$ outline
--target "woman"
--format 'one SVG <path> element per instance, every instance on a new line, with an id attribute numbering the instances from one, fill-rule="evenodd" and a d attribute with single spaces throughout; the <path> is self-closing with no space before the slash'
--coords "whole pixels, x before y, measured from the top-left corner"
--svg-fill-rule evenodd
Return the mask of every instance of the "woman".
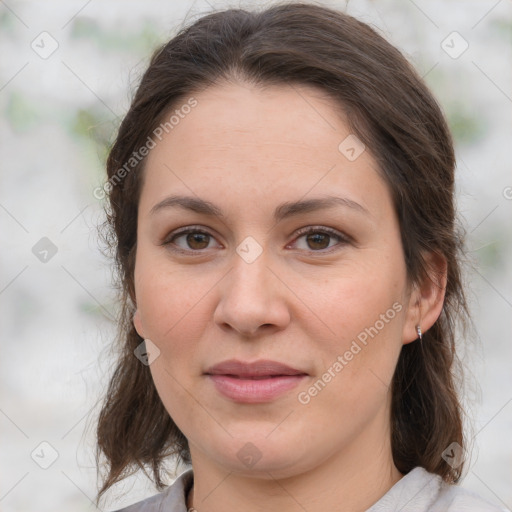
<path id="1" fill-rule="evenodd" d="M 258 12 L 229 10 L 204 16 L 155 52 L 108 158 L 109 220 L 123 293 L 121 328 L 122 353 L 98 421 L 98 456 L 105 456 L 107 473 L 99 495 L 138 467 L 151 470 L 159 491 L 163 489 L 164 461 L 184 463 L 188 468 L 163 492 L 124 511 L 329 510 L 364 511 L 491 511 L 500 509 L 456 485 L 461 476 L 466 447 L 462 425 L 462 410 L 454 381 L 455 329 L 467 311 L 458 263 L 463 242 L 456 228 L 454 205 L 454 151 L 445 119 L 430 92 L 401 54 L 370 27 L 343 13 L 310 4 L 283 4 Z"/>

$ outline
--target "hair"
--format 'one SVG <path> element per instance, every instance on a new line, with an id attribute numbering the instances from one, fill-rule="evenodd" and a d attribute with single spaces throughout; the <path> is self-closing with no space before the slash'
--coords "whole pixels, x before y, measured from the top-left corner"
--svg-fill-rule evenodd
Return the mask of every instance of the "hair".
<path id="1" fill-rule="evenodd" d="M 262 87 L 276 85 L 309 85 L 325 93 L 344 113 L 354 134 L 364 143 L 378 164 L 378 169 L 390 189 L 399 224 L 408 279 L 413 285 L 435 277 L 427 256 L 430 252 L 443 256 L 447 262 L 447 282 L 442 313 L 420 342 L 403 345 L 392 381 L 391 442 L 393 461 L 403 475 L 418 465 L 441 476 L 447 483 L 458 483 L 464 466 L 452 467 L 441 454 L 453 441 L 465 448 L 462 407 L 457 386 L 462 371 L 458 367 L 455 338 L 459 324 L 466 326 L 469 315 L 461 275 L 464 238 L 455 214 L 454 180 L 455 160 L 452 138 L 442 111 L 426 85 L 404 56 L 369 25 L 334 9 L 306 3 L 284 3 L 258 11 L 230 9 L 205 15 L 181 30 L 153 54 L 107 158 L 107 170 L 110 186 L 106 208 L 110 247 L 114 250 L 116 275 L 120 286 L 119 357 L 104 400 L 97 425 L 97 460 L 105 459 L 106 473 L 98 497 L 111 486 L 142 468 L 160 490 L 164 488 L 164 463 L 171 455 L 179 462 L 191 464 L 188 442 L 163 406 L 147 366 L 141 364 L 132 352 L 144 340 L 136 333 L 132 320 L 135 309 L 134 275 L 138 207 L 145 157 L 118 179 L 121 170 L 176 105 L 208 87 L 232 81 L 242 81 Z"/>

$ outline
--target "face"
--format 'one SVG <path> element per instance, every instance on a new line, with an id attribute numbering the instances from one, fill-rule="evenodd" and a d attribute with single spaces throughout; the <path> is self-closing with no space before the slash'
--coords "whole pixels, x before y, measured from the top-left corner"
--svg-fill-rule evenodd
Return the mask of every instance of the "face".
<path id="1" fill-rule="evenodd" d="M 373 456 L 389 438 L 390 384 L 401 347 L 416 338 L 409 308 L 411 302 L 398 222 L 387 185 L 379 175 L 373 157 L 353 137 L 348 126 L 328 99 L 313 87 L 274 86 L 264 89 L 244 84 L 222 84 L 195 95 L 198 104 L 165 135 L 148 156 L 139 207 L 135 279 L 136 304 L 135 325 L 140 335 L 156 345 L 161 353 L 150 366 L 155 385 L 170 416 L 189 441 L 193 464 L 212 464 L 230 471 L 258 475 L 291 476 L 357 450 L 362 465 L 367 453 Z M 232 359 L 249 363 L 268 359 L 296 369 L 302 376 L 252 378 L 206 375 L 213 365 Z M 195 201 L 177 200 L 178 195 Z"/>

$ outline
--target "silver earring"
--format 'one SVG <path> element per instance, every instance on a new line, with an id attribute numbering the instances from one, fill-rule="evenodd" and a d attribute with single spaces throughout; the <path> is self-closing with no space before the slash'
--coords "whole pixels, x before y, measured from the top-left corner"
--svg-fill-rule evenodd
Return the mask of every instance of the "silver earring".
<path id="1" fill-rule="evenodd" d="M 422 340 L 422 331 L 420 326 L 418 325 L 417 324 L 416 328 L 419 340 L 420 340 L 421 343 Z"/>

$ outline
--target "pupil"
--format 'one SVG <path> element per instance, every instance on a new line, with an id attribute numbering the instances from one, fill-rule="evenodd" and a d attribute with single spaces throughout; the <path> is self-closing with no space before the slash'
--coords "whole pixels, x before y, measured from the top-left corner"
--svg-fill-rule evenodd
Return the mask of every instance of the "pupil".
<path id="1" fill-rule="evenodd" d="M 198 249 L 202 249 L 207 247 L 208 245 L 208 240 L 206 240 L 207 235 L 199 233 L 195 233 L 193 234 L 189 234 L 187 237 L 187 243 L 193 248 Z M 199 243 L 199 247 L 194 243 Z"/>
<path id="2" fill-rule="evenodd" d="M 318 248 L 322 249 L 327 247 L 328 245 L 328 240 L 327 242 L 327 246 L 326 243 L 322 244 L 322 238 L 324 242 L 328 239 L 329 235 L 316 233 L 317 234 L 308 235 L 307 240 L 308 238 L 308 242 L 313 242 L 313 244 L 320 243 L 321 247 L 312 247 L 314 248 Z"/>

